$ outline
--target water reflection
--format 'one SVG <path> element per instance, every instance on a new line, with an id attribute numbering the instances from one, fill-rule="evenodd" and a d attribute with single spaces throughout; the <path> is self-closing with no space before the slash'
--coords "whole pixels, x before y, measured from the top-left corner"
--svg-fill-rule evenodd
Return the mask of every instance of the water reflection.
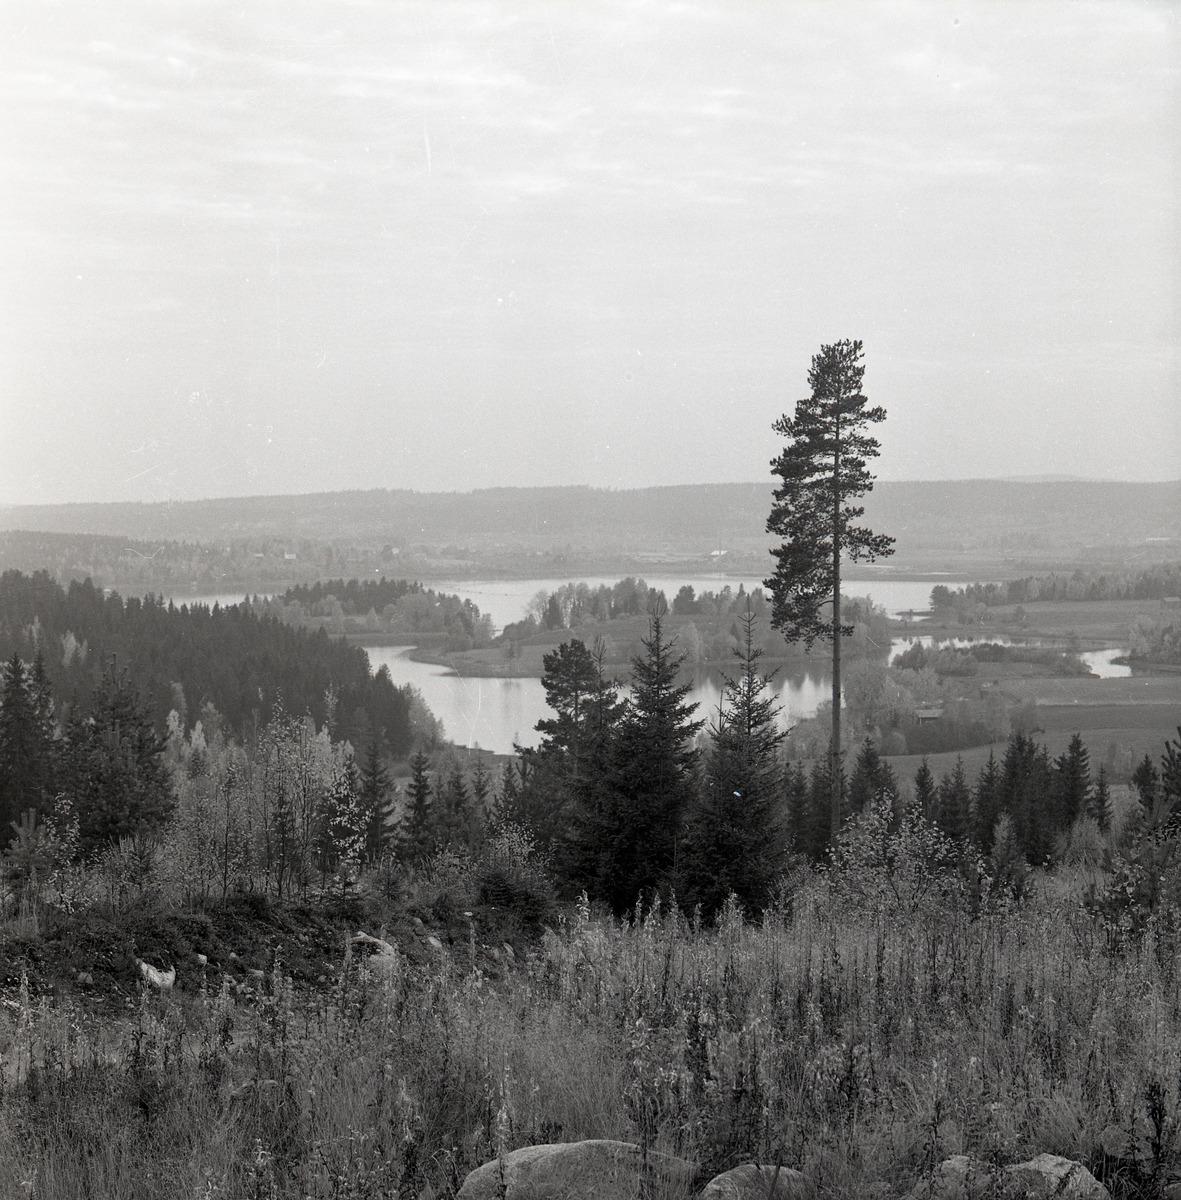
<path id="1" fill-rule="evenodd" d="M 537 745 L 536 723 L 550 715 L 540 678 L 515 679 L 464 677 L 449 674 L 444 666 L 412 661 L 406 647 L 366 646 L 373 670 L 386 665 L 395 684 L 412 683 L 421 693 L 431 711 L 443 723 L 446 736 L 457 743 L 510 754 L 514 743 L 529 746 Z M 782 709 L 781 721 L 786 725 L 814 715 L 820 702 L 831 698 L 830 676 L 820 669 L 777 674 L 772 685 Z M 694 673 L 690 700 L 700 705 L 696 716 L 711 720 L 716 714 L 722 693 L 723 677 L 717 670 L 700 670 Z"/>

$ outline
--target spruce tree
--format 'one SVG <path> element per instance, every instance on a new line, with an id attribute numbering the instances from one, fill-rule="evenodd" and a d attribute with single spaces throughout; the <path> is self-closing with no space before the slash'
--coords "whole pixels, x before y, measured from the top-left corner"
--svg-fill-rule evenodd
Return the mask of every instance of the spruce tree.
<path id="1" fill-rule="evenodd" d="M 429 757 L 419 749 L 410 759 L 411 781 L 407 787 L 408 806 L 400 832 L 400 846 L 403 856 L 414 862 L 429 857 L 436 849 L 435 815 L 431 801 L 434 793 L 430 777 L 431 762 Z"/>
<path id="2" fill-rule="evenodd" d="M 876 745 L 868 738 L 858 753 L 847 789 L 849 812 L 854 815 L 861 813 L 875 799 L 882 795 L 889 795 L 892 802 L 898 798 L 897 781 L 892 768 L 882 759 Z"/>
<path id="3" fill-rule="evenodd" d="M 175 803 L 171 777 L 163 757 L 167 741 L 154 730 L 147 707 L 132 689 L 126 671 L 118 672 L 113 661 L 95 693 L 91 720 L 72 725 L 73 744 L 69 749 L 71 773 L 66 790 L 79 825 L 79 848 L 84 855 L 93 855 L 120 839 L 160 828 L 171 816 Z"/>
<path id="4" fill-rule="evenodd" d="M 475 765 L 472 770 L 470 780 L 473 804 L 480 822 L 486 821 L 489 815 L 489 807 L 492 796 L 492 778 L 483 757 L 477 757 Z"/>
<path id="5" fill-rule="evenodd" d="M 758 663 L 763 652 L 754 642 L 755 617 L 748 603 L 738 650 L 739 672 L 737 679 L 726 678 L 717 722 L 711 730 L 712 750 L 706 763 L 703 787 L 686 828 L 679 857 L 678 884 L 679 897 L 690 905 L 700 904 L 706 918 L 714 916 L 733 892 L 750 914 L 761 911 L 770 900 L 772 884 L 782 866 L 787 836 L 778 815 L 782 778 L 778 750 L 786 734 L 777 728 L 778 707 L 768 689 L 772 678 L 759 674 Z"/>
<path id="6" fill-rule="evenodd" d="M 832 846 L 831 800 L 833 792 L 832 771 L 833 759 L 831 755 L 814 762 L 809 776 L 807 810 L 807 852 L 814 862 L 822 862 L 829 853 Z M 837 782 L 843 799 L 847 788 L 847 783 L 842 772 Z"/>
<path id="7" fill-rule="evenodd" d="M 440 777 L 439 796 L 441 800 L 441 833 L 446 842 L 457 847 L 467 847 L 472 844 L 474 831 L 470 792 L 459 760 L 453 760 L 445 780 Z"/>
<path id="8" fill-rule="evenodd" d="M 980 772 L 975 789 L 973 822 L 975 841 L 985 854 L 991 851 L 997 822 L 1005 808 L 1003 789 L 1002 769 L 991 750 L 988 760 Z"/>
<path id="9" fill-rule="evenodd" d="M 359 800 L 364 823 L 364 844 L 362 852 L 363 861 L 370 865 L 380 862 L 390 840 L 391 796 L 392 786 L 391 779 L 385 766 L 377 739 L 371 738 L 361 770 Z"/>
<path id="10" fill-rule="evenodd" d="M 1090 805 L 1090 814 L 1096 822 L 1101 832 L 1105 833 L 1111 828 L 1113 813 L 1109 786 L 1107 782 L 1106 765 L 1100 765 L 1095 788 Z"/>
<path id="11" fill-rule="evenodd" d="M 1087 812 L 1092 790 L 1088 752 L 1078 732 L 1072 735 L 1067 751 L 1055 760 L 1054 788 L 1056 815 L 1060 828 L 1069 829 L 1076 819 Z"/>
<path id="12" fill-rule="evenodd" d="M 26 671 L 18 653 L 14 653 L 3 669 L 2 694 L 0 698 L 0 846 L 6 844 L 11 834 L 11 827 L 26 811 L 39 809 L 42 802 L 35 756 L 37 739 L 37 717 Z"/>
<path id="13" fill-rule="evenodd" d="M 914 803 L 926 821 L 932 821 L 936 819 L 937 811 L 937 787 L 926 757 L 924 755 L 916 772 L 914 783 Z"/>
<path id="14" fill-rule="evenodd" d="M 966 778 L 962 756 L 958 755 L 953 772 L 949 775 L 945 774 L 940 782 L 937 799 L 937 824 L 949 838 L 957 841 L 969 835 L 971 816 L 970 812 L 971 792 Z"/>
<path id="15" fill-rule="evenodd" d="M 609 748 L 607 769 L 592 799 L 580 806 L 574 862 L 590 893 L 608 902 L 618 916 L 630 910 L 639 898 L 666 889 L 674 875 L 682 822 L 692 800 L 697 754 L 692 742 L 704 722 L 692 719 L 697 704 L 685 703 L 692 683 L 676 684 L 681 661 L 665 636 L 662 609 L 654 607 L 643 653 L 632 659 L 632 679 L 627 706 Z"/>
<path id="16" fill-rule="evenodd" d="M 1132 773 L 1132 782 L 1136 790 L 1141 806 L 1146 813 L 1152 813 L 1160 796 L 1160 774 L 1150 755 L 1146 754 L 1144 758 Z"/>
<path id="17" fill-rule="evenodd" d="M 808 779 L 802 764 L 789 762 L 784 769 L 784 808 L 786 816 L 789 844 L 794 851 L 801 854 L 807 854 L 809 845 L 807 823 L 808 789 Z"/>

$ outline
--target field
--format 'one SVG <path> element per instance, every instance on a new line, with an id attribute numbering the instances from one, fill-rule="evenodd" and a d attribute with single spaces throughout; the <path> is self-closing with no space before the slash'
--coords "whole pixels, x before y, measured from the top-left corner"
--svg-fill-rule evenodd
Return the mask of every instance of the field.
<path id="1" fill-rule="evenodd" d="M 987 623 L 965 627 L 954 620 L 946 621 L 933 618 L 915 623 L 912 631 L 951 637 L 974 637 L 982 641 L 997 635 L 1028 638 L 1067 639 L 1076 634 L 1084 649 L 1126 646 L 1128 631 L 1137 618 L 1144 617 L 1154 620 L 1160 615 L 1160 602 L 1154 600 L 1062 601 L 1031 602 L 1024 605 L 1025 622 L 1017 620 L 1015 605 L 987 609 Z"/>
<path id="2" fill-rule="evenodd" d="M 1171 1170 L 1177 1133 L 1181 986 L 1171 942 L 1119 951 L 1079 903 L 1086 876 L 1038 877 L 1022 911 L 1001 902 L 974 919 L 960 895 L 862 874 L 854 884 L 811 882 L 757 927 L 729 912 L 716 930 L 697 930 L 675 913 L 654 913 L 632 926 L 576 909 L 514 965 L 481 928 L 444 930 L 436 952 L 408 920 L 386 931 L 399 953 L 372 964 L 337 951 L 326 987 L 294 987 L 277 946 L 254 976 L 222 960 L 180 992 L 126 995 L 99 1027 L 69 981 L 41 997 L 9 988 L 0 1023 L 5 1088 L 0 1096 L 0 1194 L 52 1200 L 99 1194 L 107 1200 L 138 1198 L 444 1196 L 477 1164 L 523 1144 L 594 1137 L 623 1138 L 701 1163 L 703 1177 L 750 1158 L 800 1168 L 817 1197 L 901 1196 L 941 1159 L 962 1151 L 999 1164 L 1046 1151 L 1082 1160 L 1114 1186 L 1129 1173 Z M 1155 1146 L 1148 1114 L 1155 1097 L 1164 1140 Z M 452 902 L 464 902 L 462 883 L 453 882 Z"/>

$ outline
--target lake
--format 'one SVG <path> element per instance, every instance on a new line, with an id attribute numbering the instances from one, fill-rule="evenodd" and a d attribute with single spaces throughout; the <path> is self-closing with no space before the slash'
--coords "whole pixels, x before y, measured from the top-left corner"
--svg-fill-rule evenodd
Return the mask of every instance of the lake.
<path id="1" fill-rule="evenodd" d="M 374 670 L 385 664 L 395 684 L 411 683 L 418 688 L 431 711 L 443 723 L 446 736 L 457 743 L 510 754 L 514 744 L 537 745 L 536 722 L 551 715 L 539 678 L 505 679 L 455 676 L 442 666 L 411 661 L 407 647 L 365 646 Z M 536 578 L 525 580 L 442 581 L 426 585 L 437 592 L 454 593 L 472 600 L 483 613 L 489 613 L 497 629 L 523 618 L 528 603 L 539 590 L 554 591 L 570 579 Z M 778 673 L 773 684 L 785 726 L 814 715 L 820 703 L 831 698 L 831 676 L 820 664 L 813 670 Z M 843 594 L 869 596 L 893 615 L 905 610 L 927 608 L 933 583 L 877 580 L 847 580 L 842 588 Z M 691 576 L 643 575 L 648 584 L 664 591 L 670 603 L 683 584 L 692 584 L 696 593 L 762 586 L 761 579 L 723 574 Z M 694 673 L 691 700 L 700 704 L 697 715 L 708 720 L 717 710 L 724 682 L 718 670 L 702 669 Z M 615 585 L 618 576 L 575 579 L 593 588 Z M 963 582 L 947 582 L 952 589 L 967 585 Z"/>
<path id="2" fill-rule="evenodd" d="M 411 683 L 418 688 L 431 711 L 443 723 L 446 736 L 457 743 L 510 754 L 514 743 L 535 746 L 538 738 L 534 728 L 538 721 L 551 715 L 539 678 L 505 679 L 454 676 L 442 665 L 412 662 L 406 647 L 365 646 L 374 670 L 385 664 L 395 684 Z M 432 581 L 426 585 L 436 592 L 453 593 L 472 600 L 482 612 L 490 614 L 497 630 L 524 617 L 528 603 L 539 590 L 552 592 L 571 580 L 564 578 L 536 578 L 525 580 Z M 818 664 L 817 669 L 777 675 L 773 686 L 782 709 L 781 720 L 785 726 L 814 715 L 820 703 L 831 698 L 831 675 Z M 893 615 L 905 610 L 927 608 L 933 583 L 877 580 L 848 580 L 841 589 L 847 595 L 869 595 Z M 697 594 L 742 586 L 748 591 L 763 584 L 759 578 L 723 574 L 690 576 L 645 574 L 646 583 L 664 591 L 670 603 L 683 584 L 691 584 Z M 700 704 L 697 715 L 708 720 L 717 712 L 724 681 L 717 670 L 702 669 L 694 673 L 691 700 Z M 619 577 L 593 577 L 575 579 L 593 588 L 615 585 Z M 963 582 L 947 582 L 952 589 L 967 585 Z"/>
<path id="3" fill-rule="evenodd" d="M 527 746 L 537 745 L 536 722 L 551 715 L 540 679 L 462 677 L 447 673 L 447 667 L 410 660 L 410 647 L 365 646 L 374 671 L 385 665 L 396 685 L 411 683 L 420 691 L 432 713 L 443 723 L 446 738 L 460 744 L 506 754 L 511 753 L 514 742 Z M 788 724 L 813 715 L 821 701 L 831 698 L 831 677 L 821 670 L 776 676 L 773 687 L 783 708 L 782 720 Z M 700 704 L 696 717 L 708 720 L 717 712 L 723 682 L 719 672 L 702 669 L 694 674 L 690 700 Z M 620 668 L 619 676 L 626 677 L 626 669 Z"/>

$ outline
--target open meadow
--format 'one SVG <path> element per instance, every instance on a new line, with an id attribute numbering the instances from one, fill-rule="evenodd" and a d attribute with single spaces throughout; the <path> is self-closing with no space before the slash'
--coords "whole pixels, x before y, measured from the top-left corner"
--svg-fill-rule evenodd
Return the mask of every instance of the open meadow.
<path id="1" fill-rule="evenodd" d="M 295 987 L 281 946 L 256 944 L 246 963 L 210 960 L 183 990 L 113 989 L 114 1015 L 96 1023 L 94 991 L 63 979 L 39 995 L 8 987 L 0 1017 L 0 1195 L 46 1200 L 223 1197 L 358 1198 L 451 1195 L 468 1170 L 516 1146 L 611 1137 L 684 1156 L 708 1175 L 749 1160 L 800 1168 L 811 1196 L 903 1196 L 942 1159 L 962 1152 L 999 1165 L 1046 1151 L 1082 1161 L 1119 1196 L 1143 1196 L 1170 1177 L 1178 1151 L 1181 987 L 1173 926 L 1150 924 L 1134 940 L 1084 907 L 1088 869 L 1031 877 L 1021 905 L 908 873 L 803 880 L 755 925 L 730 908 L 715 928 L 699 929 L 675 911 L 653 911 L 625 924 L 578 905 L 511 951 L 483 911 L 470 923 L 437 919 L 476 899 L 461 872 L 422 881 L 414 909 L 427 921 L 381 928 L 382 904 L 370 893 L 363 918 L 387 948 L 368 960 L 343 930 L 328 980 Z"/>

